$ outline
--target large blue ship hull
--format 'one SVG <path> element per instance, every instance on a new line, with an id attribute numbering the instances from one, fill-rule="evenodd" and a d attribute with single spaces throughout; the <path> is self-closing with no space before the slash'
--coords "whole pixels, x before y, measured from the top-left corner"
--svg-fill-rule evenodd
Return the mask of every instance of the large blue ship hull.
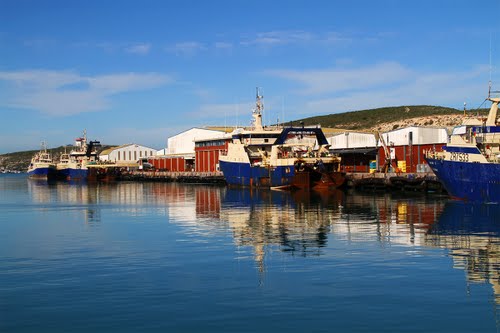
<path id="1" fill-rule="evenodd" d="M 237 163 L 233 162 L 219 161 L 220 168 L 224 175 L 226 182 L 230 185 L 256 187 L 270 187 L 287 186 L 292 184 L 292 180 L 294 176 L 294 167 L 283 166 L 277 167 L 272 167 L 252 166 L 247 163 Z"/>
<path id="2" fill-rule="evenodd" d="M 31 178 L 37 179 L 41 179 L 52 180 L 57 178 L 57 173 L 55 168 L 41 167 L 42 168 L 37 168 L 28 172 L 28 176 Z"/>
<path id="3" fill-rule="evenodd" d="M 89 172 L 88 169 L 80 169 L 66 168 L 68 169 L 59 170 L 59 177 L 60 179 L 69 180 L 87 180 Z"/>
<path id="4" fill-rule="evenodd" d="M 500 203 L 500 164 L 486 163 L 475 163 L 443 160 L 439 159 L 427 158 L 427 162 L 441 182 L 443 186 L 451 196 L 461 199 L 473 202 L 479 202 Z"/>

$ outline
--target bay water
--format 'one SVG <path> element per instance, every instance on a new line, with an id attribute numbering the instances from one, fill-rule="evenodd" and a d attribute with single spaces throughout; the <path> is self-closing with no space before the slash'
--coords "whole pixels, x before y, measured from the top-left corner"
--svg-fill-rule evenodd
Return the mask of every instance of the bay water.
<path id="1" fill-rule="evenodd" d="M 60 182 L 50 183 L 30 180 L 24 175 L 0 175 L 0 332 L 500 332 L 500 208 L 496 205 L 472 205 L 451 200 L 441 194 L 334 191 L 324 193 L 261 191 L 192 184 L 126 182 L 90 184 Z"/>

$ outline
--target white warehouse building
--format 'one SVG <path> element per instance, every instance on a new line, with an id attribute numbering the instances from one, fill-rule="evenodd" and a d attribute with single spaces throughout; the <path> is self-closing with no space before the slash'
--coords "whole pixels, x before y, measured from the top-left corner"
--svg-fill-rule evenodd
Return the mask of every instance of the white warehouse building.
<path id="1" fill-rule="evenodd" d="M 445 144 L 448 142 L 448 133 L 446 128 L 414 126 L 410 126 L 386 132 L 381 134 L 385 142 L 389 146 L 405 146 L 410 144 L 415 145 L 422 145 Z M 381 146 L 381 142 L 379 142 L 379 146 Z"/>
<path id="2" fill-rule="evenodd" d="M 225 132 L 223 131 L 198 128 L 195 127 L 171 137 L 167 141 L 166 155 L 182 155 L 187 156 L 194 158 L 195 152 L 195 141 L 207 139 L 220 138 L 224 136 Z"/>
<path id="3" fill-rule="evenodd" d="M 347 149 L 368 148 L 375 148 L 377 145 L 377 141 L 375 135 L 371 133 L 355 132 L 351 132 L 348 131 L 331 136 L 327 139 L 330 144 L 330 149 L 335 150 L 341 149 L 343 150 Z"/>
<path id="4" fill-rule="evenodd" d="M 139 159 L 144 158 L 148 158 L 156 155 L 157 150 L 153 148 L 132 143 L 116 147 L 113 147 L 105 150 L 99 155 L 99 159 L 102 161 L 110 162 L 118 164 L 125 164 L 136 163 Z"/>

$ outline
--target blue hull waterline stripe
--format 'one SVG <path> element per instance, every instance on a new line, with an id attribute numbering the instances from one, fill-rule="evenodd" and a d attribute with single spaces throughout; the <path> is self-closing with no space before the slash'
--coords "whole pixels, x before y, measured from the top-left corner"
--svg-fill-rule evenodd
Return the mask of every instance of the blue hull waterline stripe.
<path id="1" fill-rule="evenodd" d="M 59 173 L 61 178 L 75 180 L 83 180 L 87 178 L 88 176 L 88 169 L 73 169 L 67 168 L 69 169 L 60 170 Z"/>
<path id="2" fill-rule="evenodd" d="M 478 148 L 474 147 L 466 147 L 448 146 L 444 146 L 443 148 L 445 151 L 452 152 L 466 153 L 473 154 L 481 154 L 480 150 Z"/>
<path id="3" fill-rule="evenodd" d="M 57 172 L 55 168 L 37 168 L 33 170 L 28 172 L 28 176 L 32 178 L 38 178 L 55 179 L 57 176 Z"/>

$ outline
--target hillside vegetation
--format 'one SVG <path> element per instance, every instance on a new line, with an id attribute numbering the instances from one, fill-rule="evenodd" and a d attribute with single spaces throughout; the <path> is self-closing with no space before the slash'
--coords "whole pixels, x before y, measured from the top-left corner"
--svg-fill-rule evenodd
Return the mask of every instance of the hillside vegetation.
<path id="1" fill-rule="evenodd" d="M 431 126 L 454 126 L 461 122 L 461 118 L 463 114 L 463 110 L 459 110 L 452 108 L 436 106 L 419 105 L 417 106 L 406 106 L 388 107 L 335 114 L 305 118 L 297 121 L 303 121 L 306 126 L 319 124 L 323 127 L 329 127 L 340 128 L 348 130 L 373 131 L 384 131 L 394 129 L 404 125 Z M 488 110 L 482 109 L 478 111 L 482 114 L 486 113 Z M 472 113 L 476 114 L 477 110 L 467 112 Z"/>

